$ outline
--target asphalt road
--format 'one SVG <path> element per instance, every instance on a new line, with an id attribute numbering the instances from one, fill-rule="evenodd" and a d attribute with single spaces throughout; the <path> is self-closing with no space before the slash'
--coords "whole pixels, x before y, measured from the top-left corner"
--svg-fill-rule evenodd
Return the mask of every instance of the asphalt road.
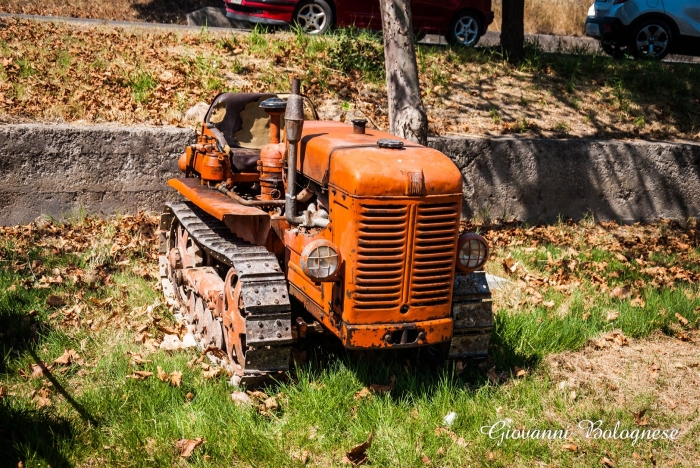
<path id="1" fill-rule="evenodd" d="M 583 36 L 563 36 L 526 34 L 526 41 L 539 43 L 543 50 L 547 52 L 580 53 L 602 53 L 598 41 L 592 38 Z M 47 16 L 0 13 L 0 18 L 10 17 L 43 21 L 53 21 L 85 25 L 105 25 L 117 27 L 155 29 L 186 30 L 201 30 L 202 26 L 139 22 L 134 22 Z M 480 39 L 478 46 L 493 46 L 498 44 L 500 39 L 500 32 L 489 31 Z M 667 62 L 700 64 L 700 57 L 676 55 L 670 55 L 663 60 Z M 428 35 L 419 43 L 439 45 L 447 45 L 444 36 Z M 208 31 L 216 33 L 229 33 L 231 28 L 208 27 Z M 237 29 L 244 31 L 250 31 L 242 21 Z"/>

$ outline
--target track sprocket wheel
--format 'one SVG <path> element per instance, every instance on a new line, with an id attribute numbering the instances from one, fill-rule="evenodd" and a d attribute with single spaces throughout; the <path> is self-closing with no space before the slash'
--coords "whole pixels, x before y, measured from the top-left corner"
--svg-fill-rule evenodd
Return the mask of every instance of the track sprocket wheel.
<path id="1" fill-rule="evenodd" d="M 241 296 L 241 285 L 237 277 L 235 269 L 231 268 L 228 273 L 225 282 L 226 311 L 223 318 L 226 348 L 227 353 L 232 366 L 232 371 L 241 377 L 245 372 L 245 355 L 247 350 L 245 333 L 246 329 L 246 319 L 244 315 L 243 304 Z"/>

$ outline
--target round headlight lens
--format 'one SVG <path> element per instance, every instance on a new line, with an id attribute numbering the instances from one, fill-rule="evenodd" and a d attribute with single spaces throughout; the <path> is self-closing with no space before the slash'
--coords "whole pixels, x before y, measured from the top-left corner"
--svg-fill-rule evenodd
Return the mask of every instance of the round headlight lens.
<path id="1" fill-rule="evenodd" d="M 460 236 L 458 246 L 458 257 L 457 265 L 459 269 L 465 272 L 471 272 L 483 267 L 487 260 L 489 251 L 487 242 L 483 237 L 475 233 L 470 233 Z"/>
<path id="2" fill-rule="evenodd" d="M 333 280 L 339 269 L 340 265 L 340 258 L 337 247 L 331 242 L 323 240 L 319 240 L 311 243 L 304 248 L 301 255 L 301 268 L 305 275 L 316 281 L 326 281 Z"/>

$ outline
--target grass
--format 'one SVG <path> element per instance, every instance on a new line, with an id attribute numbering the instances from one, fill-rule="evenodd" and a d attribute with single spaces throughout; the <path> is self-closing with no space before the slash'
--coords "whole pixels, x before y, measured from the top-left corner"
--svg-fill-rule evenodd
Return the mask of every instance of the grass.
<path id="1" fill-rule="evenodd" d="M 693 435 L 698 429 L 695 413 L 662 410 L 660 398 L 639 387 L 623 402 L 600 393 L 595 387 L 578 389 L 575 398 L 561 388 L 545 361 L 549 354 L 581 349 L 589 340 L 615 328 L 632 337 L 646 337 L 660 330 L 669 335 L 690 334 L 700 323 L 700 292 L 697 285 L 699 247 L 696 225 L 602 226 L 590 221 L 535 227 L 512 225 L 479 228 L 495 248 L 487 269 L 501 276 L 507 254 L 517 263 L 510 286 L 495 294 L 496 324 L 491 361 L 461 373 L 450 363 L 433 362 L 425 355 L 410 353 L 351 355 L 332 347 L 310 345 L 308 362 L 297 367 L 290 381 L 263 390 L 278 401 L 280 409 L 263 415 L 254 407 L 234 405 L 225 376 L 206 380 L 194 351 L 164 352 L 133 340 L 143 330 L 157 338 L 161 327 L 174 324 L 156 286 L 155 219 L 142 216 L 99 220 L 78 212 L 72 221 L 0 229 L 0 379 L 0 459 L 11 465 L 37 466 L 341 466 L 345 451 L 373 436 L 368 455 L 371 466 L 530 466 L 534 463 L 570 467 L 598 467 L 604 455 L 624 466 L 649 454 L 674 466 L 690 466 L 699 449 Z M 676 441 L 641 442 L 634 447 L 628 441 L 587 439 L 574 427 L 581 419 L 604 420 L 608 426 L 619 420 L 624 428 L 636 428 L 629 411 L 654 407 L 652 427 L 683 427 L 683 437 Z M 516 428 L 573 429 L 572 441 L 506 440 L 501 444 L 482 433 L 482 427 L 509 419 Z M 182 371 L 182 386 L 174 386 L 153 376 L 141 381 L 129 378 L 136 369 L 156 373 L 160 366 L 165 372 Z M 397 380 L 391 393 L 357 397 L 357 392 L 372 383 L 386 384 L 392 375 Z M 178 455 L 177 439 L 206 439 L 187 461 Z M 619 285 L 632 285 L 632 293 L 645 299 L 644 307 L 632 306 L 632 298 L 611 298 L 611 291 Z M 67 349 L 74 349 L 82 360 L 67 366 L 49 365 Z M 52 368 L 41 376 L 32 376 L 32 366 L 41 363 Z M 646 252 L 645 265 L 620 260 L 616 253 L 634 259 Z M 453 425 L 445 428 L 442 418 L 453 410 L 458 416 Z M 61 297 L 67 304 L 50 306 L 49 296 Z M 515 378 L 517 365 L 528 369 L 525 378 Z M 686 327 L 679 326 L 676 311 L 689 321 Z M 613 322 L 606 319 L 611 308 L 620 314 Z M 674 278 L 650 267 L 673 269 Z M 565 442 L 578 445 L 576 453 L 565 449 Z M 145 360 L 139 364 L 132 356 L 137 353 Z M 667 244 L 653 243 L 663 235 Z M 604 284 L 594 283 L 597 274 Z"/>
<path id="2" fill-rule="evenodd" d="M 50 121 L 114 122 L 124 124 L 184 124 L 184 112 L 199 101 L 210 102 L 217 93 L 227 91 L 255 92 L 288 90 L 291 76 L 302 77 L 304 92 L 314 100 L 323 119 L 367 117 L 381 128 L 388 128 L 382 41 L 370 32 L 348 29 L 321 37 L 305 36 L 298 31 L 271 34 L 259 27 L 249 34 L 190 33 L 93 28 L 3 19 L 5 26 L 0 33 L 0 121 Z M 497 49 L 466 49 L 418 45 L 417 54 L 424 100 L 432 134 L 467 133 L 497 135 L 515 133 L 532 136 L 675 139 L 699 139 L 700 112 L 694 104 L 700 97 L 696 82 L 700 81 L 700 68 L 690 64 L 619 61 L 603 56 L 580 53 L 545 53 L 534 44 L 529 44 L 524 62 L 515 66 L 505 62 Z M 340 108 L 345 101 L 354 105 L 352 113 Z"/>

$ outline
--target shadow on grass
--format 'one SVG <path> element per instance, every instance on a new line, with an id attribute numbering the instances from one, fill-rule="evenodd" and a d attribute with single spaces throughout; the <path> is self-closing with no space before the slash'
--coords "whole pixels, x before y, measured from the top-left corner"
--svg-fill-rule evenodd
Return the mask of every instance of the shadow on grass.
<path id="1" fill-rule="evenodd" d="M 58 447 L 61 441 L 69 441 L 73 439 L 75 434 L 71 423 L 67 420 L 57 416 L 47 409 L 37 409 L 29 408 L 7 397 L 0 401 L 0 458 L 2 466 L 17 466 L 18 462 L 22 461 L 26 464 L 27 460 L 34 459 L 39 459 L 54 467 L 67 467 L 72 466 Z"/>
<path id="2" fill-rule="evenodd" d="M 664 62 L 625 59 L 617 60 L 607 56 L 594 54 L 585 49 L 546 53 L 538 43 L 526 43 L 524 59 L 514 68 L 533 74 L 529 85 L 553 91 L 546 97 L 550 102 L 545 106 L 511 106 L 507 108 L 494 105 L 488 91 L 480 88 L 482 84 L 490 85 L 492 80 L 490 74 L 479 80 L 476 90 L 473 83 L 450 83 L 449 88 L 477 96 L 479 102 L 476 107 L 482 110 L 496 112 L 504 122 L 523 122 L 521 126 L 516 126 L 512 133 L 525 132 L 541 136 L 544 129 L 528 125 L 527 119 L 543 119 L 558 105 L 577 110 L 578 114 L 596 128 L 596 135 L 614 138 L 629 138 L 629 131 L 623 124 L 635 121 L 640 128 L 652 121 L 659 121 L 665 124 L 671 124 L 685 134 L 694 134 L 700 126 L 700 114 L 698 106 L 694 105 L 700 98 L 698 87 L 694 85 L 700 80 L 700 65 L 694 63 Z M 498 47 L 484 47 L 476 49 L 449 49 L 446 53 L 450 62 L 503 63 L 504 59 Z M 605 89 L 608 97 L 607 105 L 615 107 L 620 117 L 619 122 L 602 121 L 595 110 L 581 104 L 586 95 L 601 92 Z M 662 131 L 652 137 L 659 140 L 679 137 L 675 134 Z M 421 49 L 428 51 L 437 46 L 421 45 Z M 561 137 L 567 137 L 567 130 L 561 130 Z M 512 95 L 512 100 L 517 101 L 520 96 Z"/>
<path id="3" fill-rule="evenodd" d="M 16 466 L 20 460 L 27 466 L 29 462 L 44 462 L 53 467 L 67 467 L 71 465 L 60 449 L 64 442 L 70 443 L 75 436 L 74 423 L 67 419 L 56 415 L 51 408 L 34 408 L 34 402 L 26 398 L 17 398 L 9 394 L 0 400 L 0 466 Z M 0 351 L 2 355 L 0 362 L 0 377 L 3 381 L 21 359 L 28 355 L 42 369 L 43 377 L 50 382 L 54 391 L 62 396 L 71 405 L 84 421 L 97 426 L 97 421 L 65 388 L 36 353 L 35 349 L 40 343 L 40 337 L 52 333 L 52 328 L 45 323 L 38 321 L 39 314 L 29 312 L 34 305 L 34 292 L 22 289 L 4 295 L 0 300 Z"/>
<path id="4" fill-rule="evenodd" d="M 28 295 L 18 291 L 12 291 L 0 297 L 0 351 L 2 358 L 0 362 L 0 374 L 6 373 L 9 366 L 13 360 L 36 346 L 40 335 L 48 333 L 50 329 L 45 323 L 37 322 L 28 311 L 33 306 L 33 301 Z"/>

